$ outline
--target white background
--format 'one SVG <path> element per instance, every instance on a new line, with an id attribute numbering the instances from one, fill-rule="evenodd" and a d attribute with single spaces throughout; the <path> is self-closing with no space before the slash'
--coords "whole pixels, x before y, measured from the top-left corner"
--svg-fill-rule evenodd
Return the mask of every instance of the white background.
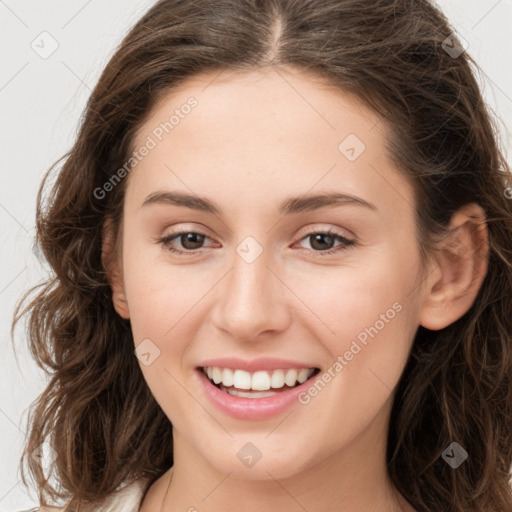
<path id="1" fill-rule="evenodd" d="M 14 305 L 24 291 L 44 278 L 44 271 L 32 252 L 35 218 L 36 194 L 43 174 L 50 165 L 70 148 L 74 140 L 79 119 L 88 97 L 108 59 L 127 31 L 154 2 L 147 0 L 70 0 L 66 1 L 0 0 L 0 37 L 2 53 L 0 64 L 0 92 L 1 112 L 0 125 L 2 144 L 0 202 L 0 238 L 1 242 L 0 289 L 1 312 L 0 341 L 0 512 L 24 510 L 37 505 L 35 492 L 28 493 L 20 483 L 19 462 L 25 435 L 27 408 L 42 390 L 47 379 L 29 356 L 22 324 L 17 328 L 15 340 L 20 360 L 15 360 L 9 332 Z M 510 163 L 512 120 L 512 0 L 443 0 L 438 2 L 456 29 L 469 42 L 468 52 L 472 54 L 485 73 L 484 96 L 502 120 L 503 141 Z M 46 30 L 58 43 L 58 48 L 48 59 L 42 59 L 31 47 L 31 42 Z"/>

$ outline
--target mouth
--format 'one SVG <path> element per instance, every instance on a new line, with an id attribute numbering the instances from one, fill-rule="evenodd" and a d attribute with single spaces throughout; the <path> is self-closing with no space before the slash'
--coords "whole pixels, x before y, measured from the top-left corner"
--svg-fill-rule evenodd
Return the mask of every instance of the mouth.
<path id="1" fill-rule="evenodd" d="M 213 366 L 197 368 L 204 374 L 211 384 L 221 391 L 229 395 L 241 398 L 260 399 L 278 395 L 302 385 L 307 381 L 315 377 L 321 370 L 315 367 L 307 368 L 291 368 L 268 370 L 262 370 L 251 372 L 241 369 L 226 368 Z"/>

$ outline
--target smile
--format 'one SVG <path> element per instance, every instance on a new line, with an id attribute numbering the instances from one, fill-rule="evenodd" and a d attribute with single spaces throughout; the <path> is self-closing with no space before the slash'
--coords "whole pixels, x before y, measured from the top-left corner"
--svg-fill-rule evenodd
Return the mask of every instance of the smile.
<path id="1" fill-rule="evenodd" d="M 291 389 L 303 383 L 311 377 L 317 369 L 313 368 L 287 369 L 263 370 L 254 372 L 250 372 L 240 369 L 223 368 L 215 366 L 213 367 L 203 367 L 203 371 L 210 381 L 222 391 L 234 396 L 249 398 L 262 398 L 272 396 L 284 391 Z"/>
<path id="2" fill-rule="evenodd" d="M 272 418 L 284 413 L 291 407 L 298 404 L 298 395 L 307 388 L 320 373 L 320 368 L 314 367 L 306 367 L 300 363 L 296 364 L 290 361 L 263 358 L 249 362 L 245 360 L 231 358 L 206 361 L 200 366 L 196 367 L 196 373 L 206 398 L 219 412 L 240 420 L 258 421 Z"/>

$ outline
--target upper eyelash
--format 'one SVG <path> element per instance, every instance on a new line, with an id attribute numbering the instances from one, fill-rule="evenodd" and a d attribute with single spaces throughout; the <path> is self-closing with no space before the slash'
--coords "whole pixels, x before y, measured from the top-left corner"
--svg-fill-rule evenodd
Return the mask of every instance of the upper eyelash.
<path id="1" fill-rule="evenodd" d="M 313 231 L 305 235 L 298 240 L 299 242 L 308 237 L 317 234 L 324 234 L 333 236 L 343 243 L 331 249 L 324 251 L 311 251 L 319 255 L 326 255 L 338 252 L 356 244 L 356 242 L 343 236 L 332 230 L 324 230 L 322 231 Z M 210 238 L 206 235 L 199 232 L 188 230 L 184 230 L 166 236 L 157 240 L 157 242 L 163 245 L 165 249 L 178 254 L 200 254 L 204 251 L 200 249 L 192 250 L 180 250 L 173 247 L 169 244 L 170 241 L 184 234 L 192 233 L 201 235 L 207 238 Z"/>

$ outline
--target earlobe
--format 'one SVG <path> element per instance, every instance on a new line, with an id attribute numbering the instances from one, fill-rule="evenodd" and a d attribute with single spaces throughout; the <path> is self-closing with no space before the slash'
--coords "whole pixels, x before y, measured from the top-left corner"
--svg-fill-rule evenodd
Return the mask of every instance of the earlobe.
<path id="1" fill-rule="evenodd" d="M 460 318 L 470 309 L 476 298 L 487 272 L 488 262 L 488 236 L 485 213 L 479 205 L 471 203 L 458 210 L 452 217 L 448 234 L 439 245 L 435 255 L 433 266 L 426 280 L 424 289 L 425 293 L 420 318 L 420 325 L 431 330 L 438 330 L 448 326 Z"/>
<path id="2" fill-rule="evenodd" d="M 113 230 L 113 223 L 111 218 L 107 217 L 103 225 L 102 234 L 102 263 L 107 275 L 107 279 L 112 290 L 112 299 L 114 307 L 118 314 L 125 319 L 129 319 L 130 316 L 122 276 L 122 259 L 116 248 L 115 241 L 115 234 Z"/>

